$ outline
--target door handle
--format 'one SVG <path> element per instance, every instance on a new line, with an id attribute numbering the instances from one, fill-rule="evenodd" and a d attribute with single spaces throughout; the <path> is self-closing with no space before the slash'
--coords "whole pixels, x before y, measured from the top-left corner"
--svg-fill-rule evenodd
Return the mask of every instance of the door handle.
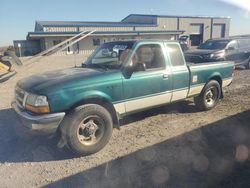
<path id="1" fill-rule="evenodd" d="M 169 79 L 169 75 L 167 74 L 163 74 L 163 78 L 164 80 L 168 80 Z"/>

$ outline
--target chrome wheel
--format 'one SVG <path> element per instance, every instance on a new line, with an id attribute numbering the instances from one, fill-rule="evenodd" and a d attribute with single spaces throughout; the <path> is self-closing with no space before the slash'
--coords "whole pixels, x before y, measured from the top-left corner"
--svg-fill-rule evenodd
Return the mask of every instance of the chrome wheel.
<path id="1" fill-rule="evenodd" d="M 80 123 L 79 128 L 77 134 L 78 140 L 82 143 L 80 144 L 89 145 L 87 146 L 93 145 L 100 141 L 104 134 L 104 121 L 98 116 L 88 116 Z"/>
<path id="2" fill-rule="evenodd" d="M 213 106 L 216 101 L 217 101 L 218 97 L 218 92 L 216 87 L 211 87 L 206 91 L 205 96 L 205 102 L 206 102 L 208 106 Z"/>

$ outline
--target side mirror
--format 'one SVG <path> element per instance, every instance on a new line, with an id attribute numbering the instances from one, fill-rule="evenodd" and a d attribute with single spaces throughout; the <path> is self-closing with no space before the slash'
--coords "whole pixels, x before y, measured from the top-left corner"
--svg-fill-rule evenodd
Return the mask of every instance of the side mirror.
<path id="1" fill-rule="evenodd" d="M 122 71 L 125 78 L 128 79 L 131 77 L 134 71 L 134 67 L 132 63 L 130 65 L 123 67 L 123 70 Z"/>

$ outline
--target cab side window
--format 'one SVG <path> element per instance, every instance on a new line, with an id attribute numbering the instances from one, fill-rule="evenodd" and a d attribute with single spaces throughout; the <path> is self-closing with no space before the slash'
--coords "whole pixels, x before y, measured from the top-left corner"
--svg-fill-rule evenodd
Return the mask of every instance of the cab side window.
<path id="1" fill-rule="evenodd" d="M 184 66 L 185 64 L 184 58 L 182 52 L 182 51 L 178 44 L 167 44 L 167 50 L 170 57 L 172 66 L 176 67 L 179 66 Z"/>
<path id="2" fill-rule="evenodd" d="M 159 45 L 153 44 L 148 45 L 143 45 L 141 46 L 137 49 L 133 59 L 134 59 L 135 62 L 133 63 L 138 64 L 138 63 L 146 65 L 145 66 L 146 70 L 151 69 L 165 68 L 165 61 L 161 46 Z"/>

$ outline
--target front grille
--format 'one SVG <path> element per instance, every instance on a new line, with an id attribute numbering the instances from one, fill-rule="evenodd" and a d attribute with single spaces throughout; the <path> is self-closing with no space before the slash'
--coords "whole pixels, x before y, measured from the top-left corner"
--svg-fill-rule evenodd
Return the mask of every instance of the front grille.
<path id="1" fill-rule="evenodd" d="M 15 90 L 15 98 L 17 103 L 21 106 L 23 106 L 23 104 L 25 97 L 25 91 L 18 87 L 16 87 Z"/>

